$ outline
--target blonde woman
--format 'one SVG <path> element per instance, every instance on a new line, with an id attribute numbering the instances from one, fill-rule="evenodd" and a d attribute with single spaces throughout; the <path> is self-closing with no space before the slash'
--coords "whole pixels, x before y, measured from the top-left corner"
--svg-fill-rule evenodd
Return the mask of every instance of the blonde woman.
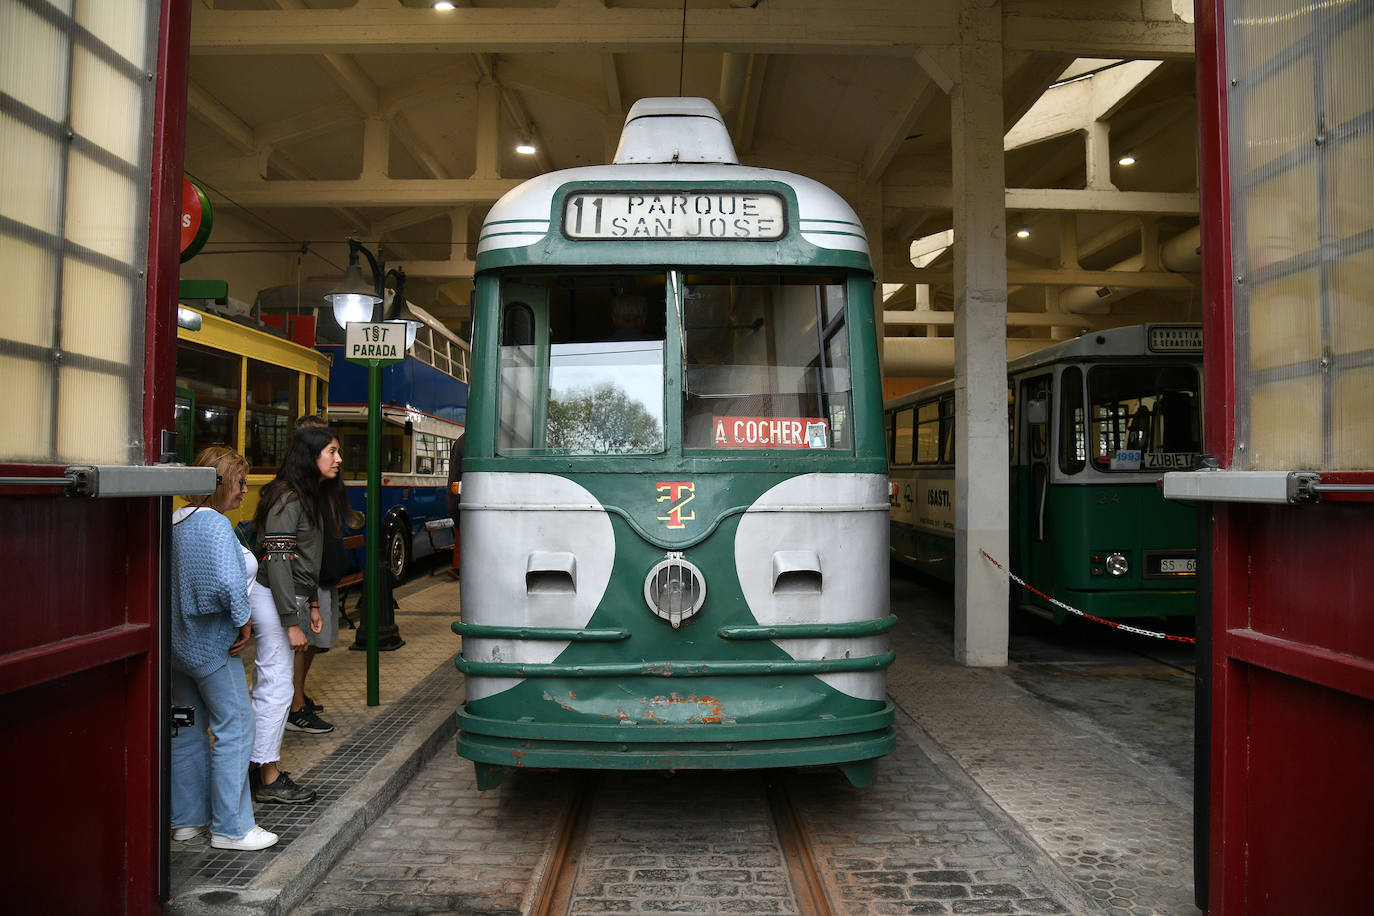
<path id="1" fill-rule="evenodd" d="M 277 844 L 279 836 L 256 826 L 247 770 L 254 734 L 254 721 L 241 654 L 249 634 L 249 584 L 257 565 L 251 553 L 242 549 L 225 514 L 239 507 L 246 489 L 247 460 L 227 447 L 215 446 L 202 451 L 194 464 L 217 469 L 220 484 L 211 496 L 188 499 L 188 506 L 174 511 L 171 544 L 172 703 L 194 709 L 195 725 L 178 729 L 171 740 L 171 820 L 174 840 L 191 840 L 209 827 L 213 848 L 256 851 Z M 216 736 L 212 750 L 208 742 L 207 731 Z"/>

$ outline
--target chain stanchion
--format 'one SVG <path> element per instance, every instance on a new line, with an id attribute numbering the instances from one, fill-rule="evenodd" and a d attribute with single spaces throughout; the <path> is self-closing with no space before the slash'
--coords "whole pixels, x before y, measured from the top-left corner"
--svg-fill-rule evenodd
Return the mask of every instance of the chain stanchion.
<path id="1" fill-rule="evenodd" d="M 981 555 L 1009 577 L 1009 579 L 1059 608 L 1076 616 L 1133 634 L 1162 640 L 1193 644 L 1197 642 L 1196 638 L 1151 631 L 1091 615 L 1058 600 L 1037 589 L 1013 573 L 984 550 L 980 550 Z"/>

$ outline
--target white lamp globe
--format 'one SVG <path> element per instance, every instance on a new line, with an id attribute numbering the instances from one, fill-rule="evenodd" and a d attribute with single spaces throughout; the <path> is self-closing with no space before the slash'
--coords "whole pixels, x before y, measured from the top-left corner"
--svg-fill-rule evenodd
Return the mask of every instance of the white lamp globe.
<path id="1" fill-rule="evenodd" d="M 323 297 L 332 303 L 334 317 L 339 326 L 345 328 L 349 322 L 367 321 L 371 319 L 373 306 L 382 300 L 374 294 L 371 286 L 364 281 L 359 265 L 355 263 L 349 265 L 338 287 Z"/>

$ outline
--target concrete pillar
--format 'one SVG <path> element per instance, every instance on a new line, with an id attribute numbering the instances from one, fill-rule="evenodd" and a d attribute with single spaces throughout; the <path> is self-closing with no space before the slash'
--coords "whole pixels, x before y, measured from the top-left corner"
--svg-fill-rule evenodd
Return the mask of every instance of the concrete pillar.
<path id="1" fill-rule="evenodd" d="M 960 0 L 959 78 L 951 94 L 953 179 L 955 380 L 956 384 L 956 504 L 955 661 L 968 666 L 1004 666 L 1007 662 L 1009 580 L 980 554 L 985 550 L 1005 565 L 1008 561 L 1008 439 L 1006 377 L 1006 224 L 1004 200 L 1002 0 Z"/>
<path id="2" fill-rule="evenodd" d="M 1097 120 L 1089 124 L 1085 137 L 1086 179 L 1086 186 L 1091 189 L 1111 190 L 1116 188 L 1111 179 L 1111 158 L 1109 125 L 1106 121 Z"/>
<path id="3" fill-rule="evenodd" d="M 363 177 L 378 178 L 386 178 L 389 172 L 389 158 L 390 128 L 387 121 L 377 118 L 364 119 L 364 129 L 362 165 L 361 173 Z"/>
<path id="4" fill-rule="evenodd" d="M 472 178 L 500 178 L 499 154 L 500 130 L 500 88 L 493 80 L 483 79 L 478 83 L 476 146 L 475 151 L 476 167 Z"/>

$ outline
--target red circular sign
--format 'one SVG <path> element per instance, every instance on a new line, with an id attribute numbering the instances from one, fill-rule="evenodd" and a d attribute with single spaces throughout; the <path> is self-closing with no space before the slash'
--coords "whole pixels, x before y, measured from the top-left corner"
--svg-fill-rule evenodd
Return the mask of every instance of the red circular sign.
<path id="1" fill-rule="evenodd" d="M 202 189 L 188 178 L 183 177 L 182 203 L 180 221 L 181 262 L 185 262 L 199 252 L 209 237 L 213 220 L 213 211 L 208 197 Z"/>

